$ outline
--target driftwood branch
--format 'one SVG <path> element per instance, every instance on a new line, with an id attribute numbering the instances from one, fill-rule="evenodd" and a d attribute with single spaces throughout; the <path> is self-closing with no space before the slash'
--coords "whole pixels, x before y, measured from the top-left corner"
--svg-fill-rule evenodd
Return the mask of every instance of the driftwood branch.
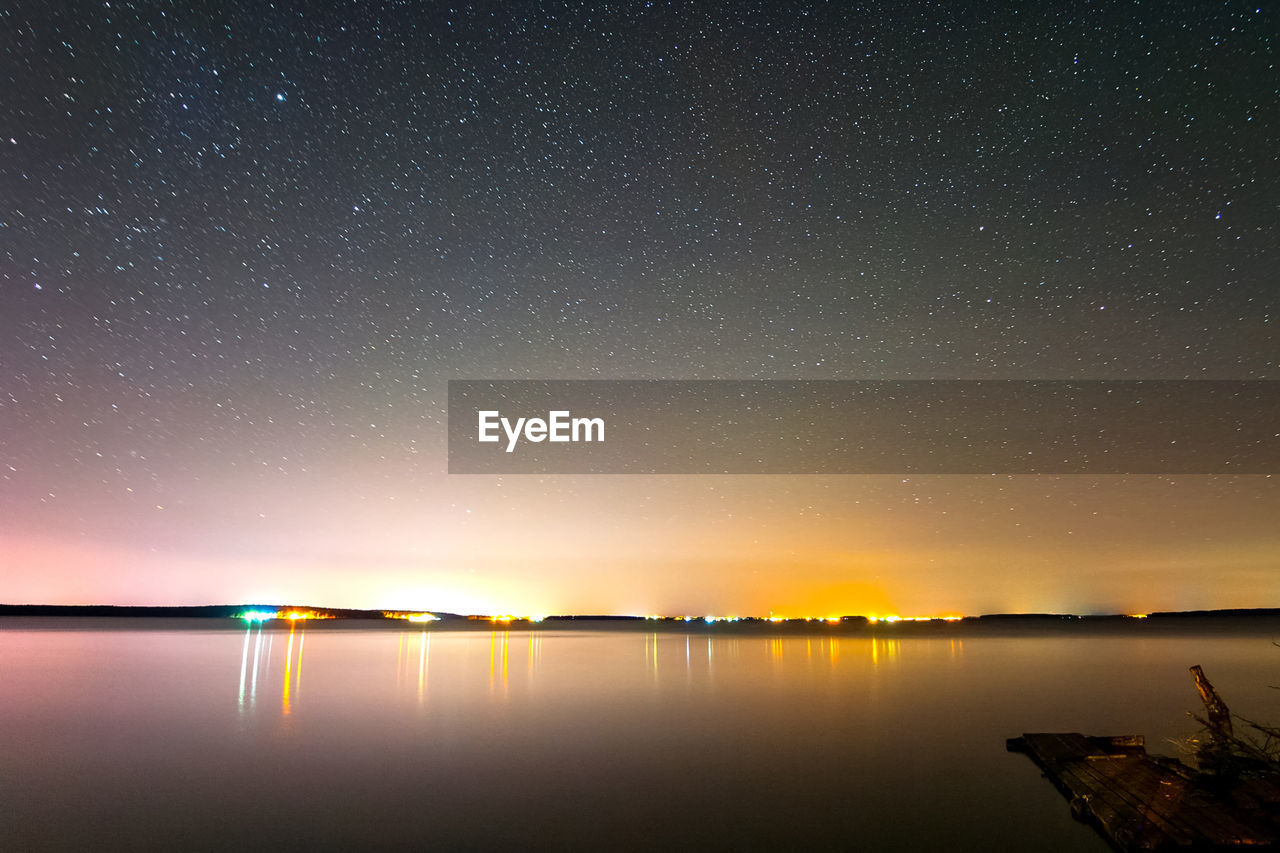
<path id="1" fill-rule="evenodd" d="M 1207 736 L 1197 750 L 1197 761 L 1203 772 L 1226 777 L 1236 777 L 1243 773 L 1262 773 L 1275 774 L 1280 768 L 1280 727 L 1265 724 L 1232 714 L 1205 675 L 1200 665 L 1190 668 L 1206 712 L 1206 717 L 1191 715 L 1207 731 Z M 1234 732 L 1233 717 L 1243 726 L 1242 734 L 1238 735 Z"/>
<path id="2" fill-rule="evenodd" d="M 1234 739 L 1233 727 L 1231 717 L 1231 712 L 1226 704 L 1218 695 L 1198 664 L 1190 668 L 1199 693 L 1208 715 L 1209 728 L 1215 738 L 1225 743 Z"/>

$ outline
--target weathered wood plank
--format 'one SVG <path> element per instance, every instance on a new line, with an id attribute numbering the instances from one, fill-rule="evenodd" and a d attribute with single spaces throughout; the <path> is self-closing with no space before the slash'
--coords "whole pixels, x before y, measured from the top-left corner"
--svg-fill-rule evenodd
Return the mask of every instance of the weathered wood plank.
<path id="1" fill-rule="evenodd" d="M 1165 836 L 1176 845 L 1190 845 L 1196 842 L 1196 832 L 1176 815 L 1171 816 L 1152 808 L 1151 786 L 1141 780 L 1141 769 L 1133 766 L 1140 758 L 1127 756 L 1117 759 L 1107 758 L 1108 764 L 1080 761 L 1067 765 L 1075 768 L 1086 789 L 1085 796 L 1108 803 L 1126 817 L 1126 825 L 1132 834 Z"/>
<path id="2" fill-rule="evenodd" d="M 1073 814 L 1093 822 L 1107 839 L 1122 850 L 1228 850 L 1243 847 L 1263 849 L 1280 847 L 1280 828 L 1271 815 L 1260 809 L 1241 808 L 1238 802 L 1219 797 L 1174 766 L 1155 761 L 1147 755 L 1140 735 L 1093 739 L 1078 733 L 1033 733 L 1009 740 L 1008 749 L 1027 753 L 1071 803 Z M 1275 786 L 1260 782 L 1240 800 L 1267 801 Z"/>

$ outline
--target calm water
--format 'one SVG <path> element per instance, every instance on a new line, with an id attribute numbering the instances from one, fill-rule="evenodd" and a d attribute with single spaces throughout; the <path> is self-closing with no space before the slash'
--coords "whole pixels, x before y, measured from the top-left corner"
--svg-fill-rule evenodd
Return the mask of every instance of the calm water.
<path id="1" fill-rule="evenodd" d="M 1026 731 L 1147 734 L 1151 751 L 1173 753 L 1163 739 L 1188 735 L 1197 698 L 1186 668 L 1200 662 L 1235 710 L 1266 719 L 1280 719 L 1280 655 L 1268 631 L 1190 636 L 980 636 L 885 639 L 610 632 L 464 632 L 318 627 L 251 631 L 210 620 L 211 628 L 120 628 L 120 621 L 0 619 L 0 849 L 182 849 L 256 847 L 362 848 L 405 844 L 436 849 L 784 849 L 802 846 L 873 850 L 1106 851 L 1091 829 L 1070 820 L 1067 804 L 1025 757 L 1005 752 L 1004 738 Z"/>

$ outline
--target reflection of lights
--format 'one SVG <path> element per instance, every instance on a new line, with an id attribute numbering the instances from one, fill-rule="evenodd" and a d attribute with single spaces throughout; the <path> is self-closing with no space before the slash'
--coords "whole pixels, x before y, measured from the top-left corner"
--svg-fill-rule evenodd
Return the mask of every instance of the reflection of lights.
<path id="1" fill-rule="evenodd" d="M 870 650 L 873 667 L 879 664 L 882 655 L 888 662 L 894 662 L 898 658 L 900 650 L 900 642 L 897 640 L 882 640 L 872 637 L 870 643 Z"/>
<path id="2" fill-rule="evenodd" d="M 401 677 L 403 659 L 404 635 L 402 632 L 399 637 L 397 659 L 397 685 L 399 685 Z"/>
<path id="3" fill-rule="evenodd" d="M 282 713 L 287 716 L 291 713 L 290 692 L 292 679 L 293 647 L 295 636 L 296 626 L 291 625 L 286 653 L 286 661 L 283 682 L 282 705 Z M 289 618 L 296 620 L 292 613 Z"/>
<path id="4" fill-rule="evenodd" d="M 420 704 L 424 699 L 427 679 L 429 652 L 430 635 L 424 628 L 421 636 L 420 643 L 419 677 L 418 688 L 418 695 Z"/>
<path id="5" fill-rule="evenodd" d="M 240 673 L 239 694 L 239 705 L 242 710 L 245 702 L 245 694 L 248 656 L 250 636 L 252 632 L 251 626 L 247 626 L 242 653 L 242 664 Z"/>
<path id="6" fill-rule="evenodd" d="M 295 694 L 300 688 L 300 684 L 302 668 L 302 660 L 305 643 L 305 628 L 303 632 L 300 636 L 298 652 L 295 673 L 295 682 L 294 686 Z"/>
<path id="7" fill-rule="evenodd" d="M 492 691 L 497 682 L 497 669 L 501 669 L 501 679 L 504 690 L 508 687 L 509 679 L 509 656 L 510 632 L 503 630 L 501 637 L 501 647 L 498 646 L 498 631 L 491 632 L 489 664 L 490 686 Z"/>
<path id="8" fill-rule="evenodd" d="M 256 695 L 256 689 L 258 680 L 259 664 L 262 652 L 263 632 L 259 631 L 256 640 L 253 658 L 254 661 L 252 671 L 250 690 L 250 704 L 252 705 Z"/>

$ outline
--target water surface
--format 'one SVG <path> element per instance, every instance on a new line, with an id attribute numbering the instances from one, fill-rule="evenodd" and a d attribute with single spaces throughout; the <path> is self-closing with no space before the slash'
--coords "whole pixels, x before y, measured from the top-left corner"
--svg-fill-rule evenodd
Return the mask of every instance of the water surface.
<path id="1" fill-rule="evenodd" d="M 340 848 L 428 844 L 437 849 L 780 849 L 811 845 L 824 849 L 1105 851 L 1094 831 L 1070 819 L 1067 804 L 1026 757 L 1005 752 L 1004 739 L 1025 731 L 1080 731 L 1090 734 L 1145 733 L 1152 752 L 1174 752 L 1164 741 L 1193 733 L 1197 698 L 1186 668 L 1200 662 L 1236 711 L 1276 720 L 1280 659 L 1267 631 L 1170 635 L 775 636 L 619 631 L 463 631 L 336 628 L 317 625 L 249 629 L 219 620 L 0 619 L 0 730 L 6 753 L 0 768 L 0 849 L 223 849 L 241 845 Z"/>

